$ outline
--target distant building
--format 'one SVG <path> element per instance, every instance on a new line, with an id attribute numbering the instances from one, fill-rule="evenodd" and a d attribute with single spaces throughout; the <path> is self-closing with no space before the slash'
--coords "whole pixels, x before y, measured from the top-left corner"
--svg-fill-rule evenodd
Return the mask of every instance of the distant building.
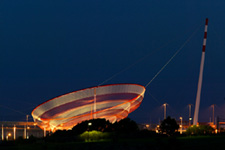
<path id="1" fill-rule="evenodd" d="M 138 124 L 139 129 L 142 130 L 155 130 L 157 125 L 158 124 Z"/>
<path id="2" fill-rule="evenodd" d="M 1 130 L 1 140 L 15 140 L 20 137 L 22 137 L 24 139 L 29 139 L 30 136 L 39 137 L 45 137 L 43 136 L 47 134 L 44 131 L 38 127 L 35 122 L 25 122 L 7 121 L 2 121 L 0 122 Z"/>

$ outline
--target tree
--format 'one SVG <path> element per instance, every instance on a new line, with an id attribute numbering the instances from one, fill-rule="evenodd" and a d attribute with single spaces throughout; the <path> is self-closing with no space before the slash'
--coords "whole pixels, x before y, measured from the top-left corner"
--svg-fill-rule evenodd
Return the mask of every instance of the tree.
<path id="1" fill-rule="evenodd" d="M 198 126 L 194 125 L 190 127 L 186 130 L 186 134 L 189 135 L 206 135 L 211 134 L 215 131 L 214 130 L 211 126 L 207 125 L 196 125 Z"/>
<path id="2" fill-rule="evenodd" d="M 127 118 L 120 120 L 120 121 L 113 124 L 115 128 L 115 131 L 117 131 L 121 133 L 130 133 L 135 132 L 139 130 L 137 123 L 129 118 Z"/>
<path id="3" fill-rule="evenodd" d="M 169 136 L 175 135 L 173 134 L 178 130 L 179 126 L 176 121 L 176 120 L 172 118 L 169 116 L 167 118 L 163 120 L 160 126 L 160 129 L 161 133 L 166 134 Z"/>
<path id="4" fill-rule="evenodd" d="M 98 118 L 99 119 L 93 119 L 84 121 L 78 124 L 72 128 L 73 134 L 77 135 L 82 133 L 86 131 L 91 131 L 93 130 L 105 132 L 106 131 L 110 131 L 111 129 L 112 124 L 107 120 Z"/>

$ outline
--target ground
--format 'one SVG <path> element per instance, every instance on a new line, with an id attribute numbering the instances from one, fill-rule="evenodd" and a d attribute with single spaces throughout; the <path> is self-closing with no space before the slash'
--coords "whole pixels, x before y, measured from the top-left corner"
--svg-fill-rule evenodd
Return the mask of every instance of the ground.
<path id="1" fill-rule="evenodd" d="M 49 143 L 41 141 L 35 142 L 37 143 L 27 144 L 13 144 L 13 142 L 3 145 L 1 145 L 0 149 L 3 150 L 15 150 L 13 149 L 22 150 L 61 150 L 68 149 L 73 150 L 71 149 L 82 150 L 95 149 L 102 150 L 100 149 L 115 150 L 123 150 L 127 149 L 136 150 L 134 149 L 143 150 L 149 150 L 147 149 L 155 150 L 159 150 L 172 149 L 176 150 L 180 149 L 185 150 L 194 150 L 205 149 L 203 150 L 211 149 L 215 150 L 224 149 L 225 145 L 224 147 L 225 136 L 196 136 L 192 137 L 157 137 L 133 139 L 118 139 L 115 141 L 110 141 L 86 142 L 76 142 L 54 143 Z"/>

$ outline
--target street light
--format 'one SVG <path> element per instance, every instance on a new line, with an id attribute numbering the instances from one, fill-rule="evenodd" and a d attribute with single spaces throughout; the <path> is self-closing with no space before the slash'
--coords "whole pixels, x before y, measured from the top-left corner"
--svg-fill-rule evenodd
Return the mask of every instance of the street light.
<path id="1" fill-rule="evenodd" d="M 14 124 L 13 131 L 13 139 L 16 140 L 16 126 Z"/>
<path id="2" fill-rule="evenodd" d="M 180 117 L 181 122 L 180 127 L 180 134 L 182 134 L 182 119 L 184 118 Z"/>
<path id="3" fill-rule="evenodd" d="M 188 104 L 189 108 L 189 126 L 191 126 L 191 119 L 192 121 L 191 114 L 191 108 L 192 104 Z"/>
<path id="4" fill-rule="evenodd" d="M 46 128 L 44 126 L 44 137 L 46 137 Z"/>
<path id="5" fill-rule="evenodd" d="M 11 133 L 8 133 L 6 137 L 6 141 L 7 139 L 8 141 L 11 136 Z"/>
<path id="6" fill-rule="evenodd" d="M 2 142 L 4 139 L 4 128 L 2 123 Z"/>
<path id="7" fill-rule="evenodd" d="M 214 112 L 215 108 L 214 110 L 215 104 L 210 105 L 212 106 L 213 110 L 213 115 L 212 118 L 213 116 L 212 122 L 214 126 Z"/>
<path id="8" fill-rule="evenodd" d="M 90 140 L 89 129 L 89 128 L 92 124 L 92 122 L 89 122 L 88 125 L 88 142 Z"/>
<path id="9" fill-rule="evenodd" d="M 27 128 L 28 130 L 28 119 L 29 115 L 26 115 L 26 132 L 25 135 L 27 140 L 29 138 Z"/>
<path id="10" fill-rule="evenodd" d="M 166 119 L 166 106 L 169 104 L 165 103 L 163 104 L 164 108 L 164 119 Z"/>

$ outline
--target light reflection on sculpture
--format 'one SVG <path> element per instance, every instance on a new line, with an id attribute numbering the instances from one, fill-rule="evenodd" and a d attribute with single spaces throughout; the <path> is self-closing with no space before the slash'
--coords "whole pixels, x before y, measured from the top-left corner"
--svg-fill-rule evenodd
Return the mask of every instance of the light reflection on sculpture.
<path id="1" fill-rule="evenodd" d="M 78 123 L 87 120 L 95 118 L 104 118 L 112 123 L 118 121 L 127 117 L 129 113 L 130 113 L 137 109 L 140 105 L 144 97 L 145 87 L 137 84 L 114 84 L 110 85 L 107 85 L 89 88 L 73 92 L 54 98 L 43 103 L 36 107 L 32 112 L 33 119 L 37 122 L 37 125 L 41 128 L 45 130 L 50 130 L 54 131 L 59 129 L 62 130 L 66 129 L 66 130 L 70 129 Z"/>

